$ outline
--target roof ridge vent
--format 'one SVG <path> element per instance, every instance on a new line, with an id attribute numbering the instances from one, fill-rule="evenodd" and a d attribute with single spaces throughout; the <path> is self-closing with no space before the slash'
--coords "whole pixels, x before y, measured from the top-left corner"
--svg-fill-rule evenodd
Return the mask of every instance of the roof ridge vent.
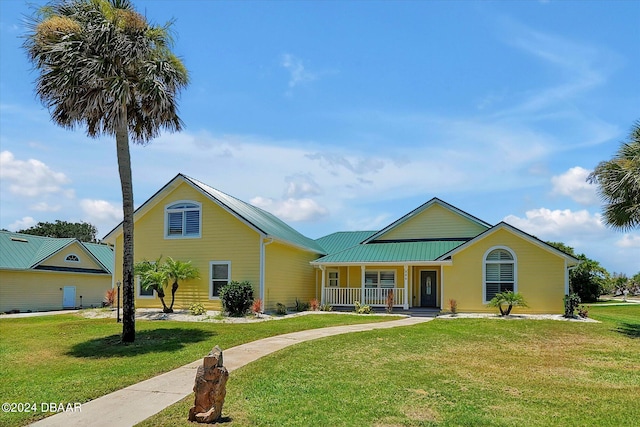
<path id="1" fill-rule="evenodd" d="M 11 241 L 26 243 L 28 243 L 28 240 L 24 238 L 13 236 L 9 238 L 11 239 Z"/>

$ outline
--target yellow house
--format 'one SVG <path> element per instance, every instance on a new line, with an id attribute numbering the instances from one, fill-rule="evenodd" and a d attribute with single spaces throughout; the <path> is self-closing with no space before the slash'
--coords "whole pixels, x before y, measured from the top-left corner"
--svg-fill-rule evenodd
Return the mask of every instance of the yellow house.
<path id="1" fill-rule="evenodd" d="M 72 238 L 52 238 L 0 231 L 0 312 L 16 312 L 43 311 L 89 307 L 100 307 L 105 297 L 106 291 L 112 287 L 111 275 L 113 264 L 113 251 L 109 246 L 82 242 Z"/>
<path id="2" fill-rule="evenodd" d="M 219 289 L 231 281 L 250 281 L 254 287 L 254 297 L 262 299 L 264 310 L 273 310 L 278 302 L 292 307 L 296 300 L 309 301 L 320 293 L 315 286 L 314 270 L 309 263 L 326 253 L 319 244 L 301 234 L 268 212 L 244 202 L 185 175 L 179 174 L 168 183 L 134 212 L 134 258 L 136 262 L 144 260 L 154 261 L 161 256 L 190 262 L 200 271 L 200 279 L 181 283 L 176 295 L 175 308 L 186 309 L 192 303 L 202 303 L 208 310 L 220 310 Z M 122 281 L 122 223 L 102 240 L 114 246 L 116 260 L 113 281 Z M 160 303 L 153 291 L 144 291 L 137 281 L 135 290 L 136 308 L 160 308 Z"/>
<path id="3" fill-rule="evenodd" d="M 563 296 L 569 292 L 569 269 L 579 263 L 577 259 L 514 227 L 502 222 L 494 226 L 435 198 L 379 231 L 335 233 L 316 240 L 329 254 L 312 262 L 317 269 L 316 280 L 320 285 L 322 302 L 338 306 L 353 306 L 355 301 L 373 306 L 385 306 L 391 291 L 394 306 L 403 308 L 420 307 L 447 310 L 454 299 L 460 312 L 479 312 L 496 311 L 487 304 L 497 292 L 512 291 L 522 294 L 529 307 L 516 310 L 525 313 L 561 313 L 563 309 Z"/>
<path id="4" fill-rule="evenodd" d="M 196 301 L 211 310 L 220 310 L 219 288 L 231 281 L 250 281 L 254 286 L 254 297 L 262 299 L 264 310 L 273 310 L 279 302 L 291 308 L 297 299 L 307 302 L 314 298 L 336 307 L 353 307 L 355 302 L 380 307 L 385 307 L 391 290 L 394 307 L 403 308 L 421 307 L 447 310 L 451 300 L 455 300 L 459 311 L 477 312 L 496 311 L 487 304 L 496 293 L 510 290 L 522 294 L 529 306 L 516 311 L 534 313 L 559 313 L 563 311 L 563 297 L 569 290 L 568 270 L 579 263 L 577 259 L 505 223 L 493 226 L 436 198 L 431 200 L 379 231 L 337 232 L 316 240 L 305 237 L 271 214 L 180 173 L 136 210 L 134 217 L 134 261 L 154 260 L 162 256 L 190 262 L 200 271 L 200 278 L 181 284 L 176 296 L 176 307 L 183 310 Z M 103 239 L 115 247 L 114 283 L 122 280 L 122 227 L 120 224 Z M 136 307 L 160 308 L 160 303 L 153 291 L 145 291 L 136 283 Z"/>

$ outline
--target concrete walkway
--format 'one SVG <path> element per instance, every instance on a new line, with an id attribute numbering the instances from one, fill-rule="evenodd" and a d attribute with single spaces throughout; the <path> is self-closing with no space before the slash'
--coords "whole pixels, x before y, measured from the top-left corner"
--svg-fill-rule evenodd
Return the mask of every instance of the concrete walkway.
<path id="1" fill-rule="evenodd" d="M 193 393 L 196 368 L 202 364 L 202 358 L 192 363 L 142 382 L 117 391 L 81 405 L 80 411 L 59 413 L 32 424 L 39 427 L 50 426 L 69 427 L 76 426 L 109 427 L 133 426 Z M 399 320 L 375 323 L 329 327 L 296 332 L 263 339 L 227 349 L 223 349 L 224 366 L 231 372 L 268 354 L 298 343 L 325 337 L 347 333 L 414 325 L 432 320 L 432 317 L 409 317 Z M 74 402 L 63 402 L 72 406 Z"/>

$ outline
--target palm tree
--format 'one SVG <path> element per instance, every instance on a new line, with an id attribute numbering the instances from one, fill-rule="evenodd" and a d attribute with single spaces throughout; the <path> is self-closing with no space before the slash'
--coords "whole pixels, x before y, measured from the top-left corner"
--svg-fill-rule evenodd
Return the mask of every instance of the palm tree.
<path id="1" fill-rule="evenodd" d="M 493 307 L 498 307 L 501 315 L 504 316 L 508 316 L 512 310 L 513 306 L 528 307 L 522 295 L 516 292 L 508 291 L 496 294 L 488 304 Z M 503 305 L 507 305 L 506 311 L 503 307 Z"/>
<path id="2" fill-rule="evenodd" d="M 161 301 L 163 308 L 163 312 L 170 312 L 164 300 L 165 294 L 164 289 L 168 281 L 167 276 L 161 265 L 161 256 L 154 262 L 144 260 L 135 264 L 134 267 L 134 274 L 140 278 L 140 287 L 148 291 L 150 289 L 154 291 Z"/>
<path id="3" fill-rule="evenodd" d="M 199 270 L 191 264 L 191 261 L 185 262 L 177 260 L 174 260 L 169 256 L 163 265 L 162 269 L 167 278 L 168 281 L 173 280 L 171 292 L 172 292 L 172 298 L 170 306 L 165 312 L 169 313 L 173 312 L 173 307 L 175 299 L 175 294 L 177 291 L 179 286 L 178 282 L 187 280 L 198 279 L 199 277 Z"/>
<path id="4" fill-rule="evenodd" d="M 188 73 L 181 61 L 171 51 L 172 40 L 169 33 L 170 23 L 164 26 L 151 25 L 135 9 L 129 0 L 55 0 L 34 14 L 24 45 L 30 59 L 38 73 L 35 91 L 45 106 L 49 108 L 53 121 L 64 128 L 86 127 L 87 136 L 111 135 L 115 137 L 119 172 L 123 202 L 123 342 L 133 342 L 135 338 L 135 318 L 133 272 L 133 195 L 129 146 L 129 137 L 135 143 L 145 144 L 163 130 L 180 131 L 183 123 L 178 116 L 176 99 L 180 91 L 188 82 Z"/>
<path id="5" fill-rule="evenodd" d="M 640 226 L 640 120 L 634 124 L 629 137 L 630 142 L 622 143 L 615 156 L 611 160 L 600 162 L 594 170 L 588 177 L 587 182 L 598 184 L 598 191 L 604 203 L 604 218 L 606 223 L 613 227 L 627 230 Z"/>

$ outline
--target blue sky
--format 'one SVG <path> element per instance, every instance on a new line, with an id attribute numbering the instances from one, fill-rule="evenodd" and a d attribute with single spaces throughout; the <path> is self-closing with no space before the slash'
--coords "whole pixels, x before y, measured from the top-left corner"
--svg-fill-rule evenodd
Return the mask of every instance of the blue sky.
<path id="1" fill-rule="evenodd" d="M 180 172 L 274 213 L 307 236 L 316 238 L 338 230 L 378 230 L 435 196 L 494 225 L 503 220 L 544 240 L 563 241 L 613 271 L 632 275 L 640 270 L 640 231 L 618 232 L 603 226 L 596 189 L 584 180 L 598 162 L 610 159 L 640 116 L 640 1 L 515 1 L 511 2 L 439 1 L 256 1 L 137 1 L 133 3 L 152 22 L 162 24 L 174 18 L 175 50 L 190 71 L 191 82 L 180 98 L 180 114 L 187 127 L 182 133 L 162 135 L 146 146 L 132 146 L 135 203 L 137 207 Z M 0 228 L 19 230 L 44 220 L 86 221 L 97 225 L 101 237 L 121 220 L 121 196 L 113 138 L 87 139 L 83 129 L 68 131 L 55 126 L 34 94 L 35 75 L 21 47 L 25 18 L 32 10 L 25 1 L 0 1 Z"/>

